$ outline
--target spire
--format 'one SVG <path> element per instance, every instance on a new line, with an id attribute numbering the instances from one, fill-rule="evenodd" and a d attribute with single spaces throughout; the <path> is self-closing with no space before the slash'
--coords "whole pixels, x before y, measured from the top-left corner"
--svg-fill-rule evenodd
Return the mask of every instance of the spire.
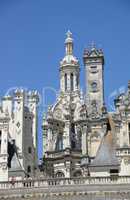
<path id="1" fill-rule="evenodd" d="M 73 53 L 73 42 L 72 33 L 68 30 L 67 34 L 66 32 L 67 37 L 65 41 L 66 51 L 66 55 L 72 55 Z"/>
<path id="2" fill-rule="evenodd" d="M 96 48 L 95 42 L 93 40 L 91 43 L 91 50 L 95 50 Z"/>

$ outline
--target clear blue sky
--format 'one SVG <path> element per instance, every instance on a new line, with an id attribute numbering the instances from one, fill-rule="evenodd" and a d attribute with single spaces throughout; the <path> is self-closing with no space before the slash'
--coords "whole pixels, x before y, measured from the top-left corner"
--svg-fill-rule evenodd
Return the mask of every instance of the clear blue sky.
<path id="1" fill-rule="evenodd" d="M 102 0 L 24 0 L 0 0 L 0 67 L 1 71 L 0 84 L 0 96 L 3 96 L 10 87 L 22 86 L 31 89 L 36 89 L 42 94 L 42 88 L 50 86 L 58 89 L 59 85 L 59 60 L 64 56 L 64 45 L 65 33 L 69 28 L 73 34 L 75 45 L 75 55 L 79 58 L 81 65 L 81 87 L 84 88 L 84 71 L 82 59 L 83 49 L 89 46 L 92 41 L 95 41 L 97 47 L 103 48 L 105 56 L 105 95 L 107 104 L 109 104 L 110 95 L 115 91 L 119 91 L 119 88 L 126 86 L 128 81 L 130 78 L 130 0 L 110 0 L 108 1 Z M 47 99 L 50 104 L 55 99 L 49 96 Z M 40 139 L 39 146 L 39 155 L 41 155 L 41 141 Z M 41 129 L 39 125 L 39 137 L 41 140 Z M 39 115 L 41 117 L 41 111 Z"/>

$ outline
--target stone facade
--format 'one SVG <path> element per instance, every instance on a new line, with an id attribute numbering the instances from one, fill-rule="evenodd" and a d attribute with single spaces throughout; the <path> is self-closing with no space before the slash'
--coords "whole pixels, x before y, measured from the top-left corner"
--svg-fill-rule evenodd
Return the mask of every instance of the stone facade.
<path id="1" fill-rule="evenodd" d="M 22 178 L 26 176 L 35 176 L 35 170 L 37 162 L 36 150 L 37 148 L 37 109 L 38 97 L 38 93 L 34 91 L 28 93 L 21 89 L 16 89 L 11 96 L 6 96 L 2 98 L 0 110 L 0 181 L 7 181 L 12 179 L 12 178 L 17 180 Z"/>
<path id="2" fill-rule="evenodd" d="M 89 50 L 85 49 L 83 56 L 86 80 L 86 92 L 84 95 L 80 88 L 80 65 L 78 59 L 74 56 L 73 51 L 74 44 L 71 32 L 69 30 L 65 42 L 65 55 L 60 64 L 60 92 L 54 105 L 48 107 L 47 113 L 44 114 L 42 127 L 43 131 L 43 161 L 39 166 L 40 172 L 37 168 L 37 106 L 39 98 L 37 92 L 26 92 L 22 90 L 16 90 L 12 96 L 7 96 L 2 99 L 2 103 L 0 109 L 0 199 L 9 199 L 52 200 L 74 200 L 78 199 L 83 200 L 117 200 L 126 200 L 130 199 L 130 81 L 128 84 L 128 88 L 126 92 L 118 96 L 115 100 L 115 112 L 108 112 L 104 100 L 104 55 L 102 50 L 93 46 Z"/>
<path id="3" fill-rule="evenodd" d="M 102 49 L 97 49 L 94 45 L 89 49 L 84 49 L 83 60 L 85 68 L 86 86 L 86 94 L 83 94 L 80 88 L 80 83 L 79 79 L 80 75 L 80 65 L 78 59 L 74 56 L 73 51 L 74 44 L 72 36 L 69 30 L 65 42 L 65 56 L 60 62 L 60 93 L 55 104 L 49 107 L 47 112 L 43 119 L 43 156 L 44 160 L 43 165 L 44 175 L 48 177 L 63 177 L 68 178 L 72 177 L 101 176 L 111 176 L 112 174 L 125 175 L 130 175 L 130 122 L 129 124 L 130 85 L 126 94 L 120 95 L 115 101 L 116 111 L 112 113 L 108 112 L 104 100 L 104 55 Z M 126 100 L 127 98 L 127 102 L 123 102 Z"/>

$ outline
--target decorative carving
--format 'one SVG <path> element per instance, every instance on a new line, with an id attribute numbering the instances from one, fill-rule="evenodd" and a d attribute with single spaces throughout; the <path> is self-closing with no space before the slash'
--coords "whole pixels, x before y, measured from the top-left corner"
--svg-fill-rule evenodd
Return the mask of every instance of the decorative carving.
<path id="1" fill-rule="evenodd" d="M 61 121 L 62 117 L 62 111 L 60 109 L 56 109 L 54 113 L 54 117 L 57 119 L 60 119 Z"/>
<path id="2" fill-rule="evenodd" d="M 127 166 L 129 164 L 129 160 L 126 156 L 126 158 L 124 158 L 124 162 Z"/>
<path id="3" fill-rule="evenodd" d="M 97 108 L 97 104 L 96 100 L 93 100 L 91 104 L 92 111 L 91 115 L 93 116 L 91 117 L 96 117 L 98 113 Z"/>
<path id="4" fill-rule="evenodd" d="M 20 128 L 20 122 L 17 122 L 16 126 L 19 128 Z"/>

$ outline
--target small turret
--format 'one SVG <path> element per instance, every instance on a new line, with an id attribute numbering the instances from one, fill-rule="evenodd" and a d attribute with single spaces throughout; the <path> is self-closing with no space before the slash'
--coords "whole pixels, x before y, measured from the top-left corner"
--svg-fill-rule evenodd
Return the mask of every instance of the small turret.
<path id="1" fill-rule="evenodd" d="M 60 65 L 60 84 L 61 92 L 66 93 L 64 92 L 71 93 L 72 93 L 79 90 L 79 70 L 80 72 L 79 66 L 79 62 L 77 58 L 73 55 L 73 45 L 74 47 L 73 41 L 72 34 L 69 30 L 66 35 L 67 35 L 67 37 L 65 41 L 65 55 L 63 59 L 61 60 Z"/>

